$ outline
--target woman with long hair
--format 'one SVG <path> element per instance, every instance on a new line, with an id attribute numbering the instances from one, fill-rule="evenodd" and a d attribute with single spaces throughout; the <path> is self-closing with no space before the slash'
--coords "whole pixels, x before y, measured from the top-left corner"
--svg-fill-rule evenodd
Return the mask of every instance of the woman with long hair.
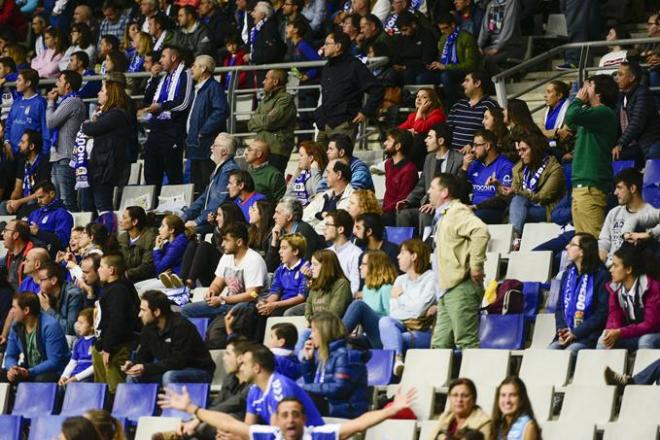
<path id="1" fill-rule="evenodd" d="M 437 425 L 430 436 L 421 440 L 448 440 L 458 438 L 465 432 L 471 430 L 475 430 L 483 434 L 483 438 L 487 439 L 491 438 L 492 423 L 490 418 L 477 403 L 477 390 L 473 381 L 467 378 L 458 378 L 450 382 L 447 394 L 449 404 L 448 409 L 439 416 Z"/>
<path id="2" fill-rule="evenodd" d="M 273 226 L 273 204 L 266 200 L 260 200 L 249 207 L 249 223 L 248 234 L 249 234 L 248 247 L 258 251 L 263 257 L 268 249 L 269 239 L 269 234 Z"/>
<path id="3" fill-rule="evenodd" d="M 329 311 L 340 317 L 342 317 L 353 298 L 349 281 L 344 274 L 339 263 L 336 253 L 327 249 L 323 249 L 315 252 L 312 257 L 311 262 L 311 278 L 309 286 L 309 293 L 305 305 L 304 315 L 309 323 L 315 314 L 322 311 Z"/>
<path id="4" fill-rule="evenodd" d="M 418 90 L 416 95 L 415 104 L 415 111 L 409 114 L 406 120 L 398 128 L 409 130 L 414 136 L 414 141 L 413 146 L 408 155 L 409 160 L 413 162 L 419 171 L 423 170 L 423 165 L 426 152 L 424 140 L 429 130 L 434 126 L 440 123 L 446 122 L 447 118 L 445 114 L 438 96 L 434 89 L 425 87 Z"/>
<path id="5" fill-rule="evenodd" d="M 61 432 L 58 440 L 101 440 L 98 432 L 90 420 L 80 416 L 66 418 L 62 424 Z"/>
<path id="6" fill-rule="evenodd" d="M 354 220 L 361 214 L 368 213 L 373 213 L 381 216 L 383 213 L 381 206 L 373 191 L 362 189 L 358 189 L 353 192 L 349 198 L 347 209 L 348 212 Z"/>
<path id="7" fill-rule="evenodd" d="M 504 110 L 504 122 L 507 126 L 511 135 L 514 140 L 525 134 L 531 134 L 544 135 L 534 121 L 532 115 L 526 102 L 520 99 L 512 99 L 507 101 L 507 106 Z"/>
<path id="8" fill-rule="evenodd" d="M 347 347 L 347 331 L 339 317 L 331 312 L 326 311 L 316 313 L 311 320 L 311 337 L 305 341 L 302 351 L 302 367 L 304 384 L 302 386 L 318 404 L 321 414 L 332 417 L 355 418 L 367 411 L 369 403 L 366 364 L 368 357 L 368 352 L 351 349 Z"/>
<path id="9" fill-rule="evenodd" d="M 85 52 L 89 57 L 89 59 L 94 59 L 96 52 L 96 48 L 93 42 L 93 35 L 89 26 L 85 23 L 72 23 L 70 31 L 70 44 L 64 53 L 63 57 L 59 62 L 59 71 L 67 70 L 70 58 L 73 53 L 80 51 Z"/>
<path id="10" fill-rule="evenodd" d="M 608 296 L 605 286 L 610 277 L 607 269 L 600 259 L 597 239 L 587 233 L 576 233 L 566 246 L 567 257 L 570 262 L 562 277 L 560 290 L 555 313 L 556 329 L 556 335 L 554 341 L 548 348 L 555 349 L 569 349 L 574 356 L 579 349 L 589 348 L 595 348 L 597 341 L 605 326 L 608 310 Z"/>
<path id="11" fill-rule="evenodd" d="M 511 138 L 507 127 L 504 121 L 504 113 L 502 109 L 498 107 L 488 107 L 484 113 L 482 123 L 485 129 L 494 133 L 497 140 L 498 151 L 507 157 L 512 163 L 516 163 L 518 160 L 518 155 L 515 148 L 515 144 Z"/>
<path id="12" fill-rule="evenodd" d="M 153 48 L 153 41 L 150 35 L 144 32 L 139 32 L 135 37 L 134 49 L 127 58 L 128 60 L 128 66 L 127 70 L 129 73 L 142 72 L 146 56 L 152 52 Z"/>
<path id="13" fill-rule="evenodd" d="M 85 412 L 83 416 L 91 422 L 97 430 L 101 440 L 126 440 L 123 427 L 120 421 L 116 420 L 107 410 L 93 409 Z"/>
<path id="14" fill-rule="evenodd" d="M 161 280 L 166 287 L 181 287 L 183 284 L 179 276 L 182 259 L 188 243 L 193 234 L 192 230 L 186 228 L 183 221 L 179 216 L 172 214 L 168 214 L 163 218 L 155 240 L 155 244 L 152 255 L 156 272 Z"/>
<path id="15" fill-rule="evenodd" d="M 44 38 L 45 50 L 33 58 L 30 66 L 37 71 L 42 78 L 54 78 L 58 76 L 60 71 L 59 62 L 63 58 L 65 49 L 65 40 L 58 28 L 50 27 L 44 31 Z"/>
<path id="16" fill-rule="evenodd" d="M 311 200 L 316 194 L 323 176 L 323 171 L 327 167 L 328 159 L 325 150 L 321 144 L 308 140 L 300 142 L 299 153 L 299 161 L 296 175 L 291 179 L 286 191 L 285 196 L 291 196 L 297 198 L 305 208 Z"/>
<path id="17" fill-rule="evenodd" d="M 364 282 L 364 286 L 362 290 L 362 300 L 355 300 L 349 306 L 343 318 L 343 322 L 350 334 L 360 324 L 372 347 L 376 349 L 382 348 L 379 329 L 379 321 L 381 317 L 389 315 L 391 290 L 397 275 L 396 269 L 385 252 L 381 250 L 366 250 L 362 256 L 360 267 L 360 275 Z"/>
<path id="18" fill-rule="evenodd" d="M 127 267 L 127 279 L 133 283 L 152 278 L 156 275 L 153 261 L 152 252 L 155 240 L 155 234 L 154 230 L 150 225 L 149 217 L 143 208 L 138 206 L 130 206 L 125 208 L 119 217 L 119 227 L 123 232 L 118 235 L 118 239 L 119 247 Z"/>
<path id="19" fill-rule="evenodd" d="M 516 376 L 508 376 L 498 387 L 496 393 L 496 401 L 493 408 L 492 417 L 493 427 L 490 438 L 492 440 L 536 440 L 541 438 L 539 426 L 535 419 L 532 407 L 525 385 L 521 379 Z"/>

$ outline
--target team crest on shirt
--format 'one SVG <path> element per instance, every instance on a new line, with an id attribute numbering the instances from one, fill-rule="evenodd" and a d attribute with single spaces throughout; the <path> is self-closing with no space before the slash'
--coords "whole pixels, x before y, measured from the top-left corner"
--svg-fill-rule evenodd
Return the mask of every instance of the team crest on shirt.
<path id="1" fill-rule="evenodd" d="M 47 214 L 42 220 L 42 224 L 46 224 L 48 220 L 48 219 L 49 218 Z"/>

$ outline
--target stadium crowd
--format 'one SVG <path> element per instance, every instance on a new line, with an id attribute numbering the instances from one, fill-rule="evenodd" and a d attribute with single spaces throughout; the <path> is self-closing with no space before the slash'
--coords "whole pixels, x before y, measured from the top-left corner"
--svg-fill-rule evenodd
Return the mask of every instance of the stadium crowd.
<path id="1" fill-rule="evenodd" d="M 492 77 L 523 56 L 521 21 L 530 14 L 519 0 L 470 1 L 276 1 L 156 0 L 88 2 L 0 0 L 0 86 L 3 90 L 0 161 L 0 209 L 4 255 L 0 255 L 0 343 L 4 351 L 0 382 L 106 383 L 112 397 L 121 383 L 161 383 L 160 405 L 192 414 L 178 429 L 157 438 L 315 438 L 345 438 L 410 409 L 415 391 L 399 391 L 387 407 L 372 411 L 366 368 L 371 348 L 394 350 L 393 377 L 402 377 L 407 349 L 420 348 L 461 350 L 480 347 L 479 322 L 484 305 L 486 252 L 491 238 L 488 225 L 512 224 L 511 250 L 518 251 L 527 224 L 551 222 L 562 225 L 561 234 L 535 248 L 554 252 L 556 334 L 549 350 L 660 348 L 660 197 L 645 201 L 643 167 L 656 166 L 660 157 L 659 91 L 660 45 L 611 49 L 601 70 L 575 86 L 553 79 L 545 89 L 546 114 L 538 125 L 524 100 L 510 98 L 503 109 L 493 98 Z M 441 415 L 432 438 L 538 439 L 541 433 L 523 382 L 513 375 L 498 385 L 494 409 L 476 406 L 476 385 L 466 377 L 449 384 L 447 410 Z M 192 182 L 195 195 L 190 203 L 162 195 L 158 209 L 149 212 L 138 196 L 116 212 L 117 202 L 139 157 L 143 162 L 144 182 L 158 188 Z M 117 421 L 104 411 L 92 411 L 63 423 L 63 439 L 123 438 Z M 226 90 L 233 88 L 263 88 L 247 121 L 248 142 L 227 132 L 230 105 Z M 208 409 L 193 404 L 187 392 L 167 388 L 171 384 L 211 383 L 217 366 L 209 350 L 222 348 L 225 379 Z M 384 162 L 371 166 L 360 159 L 355 140 L 360 124 L 379 121 Z M 564 1 L 569 42 L 582 42 L 602 36 L 585 31 L 593 21 L 582 2 Z M 660 383 L 660 360 L 633 377 L 609 370 L 593 372 L 612 384 Z M 323 67 L 213 73 L 217 67 L 323 60 Z M 413 111 L 400 121 L 396 113 L 404 86 L 417 85 Z M 268 317 L 305 317 L 306 329 L 285 321 L 267 328 Z M 74 227 L 74 212 L 92 212 L 93 222 Z M 660 36 L 658 13 L 649 16 L 648 36 Z M 411 237 L 395 241 L 392 228 L 412 227 Z M 375 195 L 377 174 L 385 175 L 382 201 Z M 365 57 L 387 56 L 387 63 L 368 67 Z M 609 40 L 625 37 L 625 28 L 611 26 Z M 286 173 L 295 148 L 299 162 L 292 176 Z M 576 54 L 569 50 L 562 69 L 574 68 Z M 286 89 L 290 81 L 306 86 L 296 96 Z M 208 318 L 208 328 L 200 334 L 194 321 Z M 323 417 L 351 419 L 343 423 L 325 425 Z M 615 174 L 612 165 L 624 160 L 633 162 Z M 293 133 L 316 128 L 316 136 Z M 99 73 L 104 80 L 85 79 Z"/>

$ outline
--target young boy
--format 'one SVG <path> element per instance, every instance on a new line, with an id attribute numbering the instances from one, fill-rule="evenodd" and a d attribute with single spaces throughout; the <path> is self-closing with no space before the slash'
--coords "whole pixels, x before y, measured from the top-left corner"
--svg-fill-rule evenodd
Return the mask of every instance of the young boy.
<path id="1" fill-rule="evenodd" d="M 293 380 L 297 380 L 302 374 L 300 362 L 294 351 L 295 346 L 298 340 L 298 329 L 291 323 L 282 322 L 272 326 L 270 333 L 270 340 L 268 345 L 275 356 L 276 364 L 276 372 L 284 375 Z"/>
<path id="2" fill-rule="evenodd" d="M 94 310 L 90 308 L 80 310 L 75 326 L 76 333 L 80 337 L 73 343 L 71 358 L 64 370 L 57 384 L 63 386 L 70 383 L 85 381 L 89 382 L 93 380 L 94 368 L 92 362 L 91 348 L 96 341 L 93 324 L 94 318 Z"/>

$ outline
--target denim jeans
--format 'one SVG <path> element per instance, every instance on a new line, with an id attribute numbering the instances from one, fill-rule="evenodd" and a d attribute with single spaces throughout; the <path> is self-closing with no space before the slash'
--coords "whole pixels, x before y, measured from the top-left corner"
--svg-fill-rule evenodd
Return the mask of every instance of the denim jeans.
<path id="1" fill-rule="evenodd" d="M 230 311 L 231 305 L 223 304 L 217 307 L 212 307 L 207 304 L 206 301 L 200 301 L 198 302 L 190 303 L 184 306 L 181 311 L 182 315 L 188 318 L 193 318 L 198 317 L 205 318 L 214 318 L 217 316 L 226 314 L 229 309 Z"/>
<path id="2" fill-rule="evenodd" d="M 591 345 L 580 342 L 574 342 L 566 346 L 560 345 L 559 341 L 555 341 L 549 345 L 548 348 L 549 349 L 569 350 L 571 353 L 571 357 L 574 358 L 579 350 L 586 349 L 590 349 L 595 348 Z"/>
<path id="3" fill-rule="evenodd" d="M 377 349 L 382 348 L 381 338 L 380 340 L 379 322 L 380 316 L 368 305 L 363 301 L 356 300 L 351 303 L 344 314 L 343 322 L 350 334 L 359 323 L 369 339 L 372 348 Z"/>
<path id="4" fill-rule="evenodd" d="M 503 219 L 503 210 L 498 209 L 486 208 L 479 208 L 475 210 L 475 215 L 482 220 L 485 224 L 501 224 Z"/>
<path id="5" fill-rule="evenodd" d="M 51 179 L 56 189 L 57 195 L 64 203 L 67 210 L 71 212 L 78 210 L 77 205 L 77 195 L 75 191 L 75 171 L 69 164 L 69 159 L 61 159 L 63 160 L 51 163 Z"/>
<path id="6" fill-rule="evenodd" d="M 126 376 L 126 383 L 161 383 L 165 387 L 170 384 L 175 383 L 210 383 L 213 376 L 204 370 L 195 368 L 187 368 L 180 370 L 170 370 L 161 375 L 145 376 Z"/>
<path id="7" fill-rule="evenodd" d="M 620 338 L 612 348 L 621 348 L 629 350 L 646 349 L 656 349 L 660 348 L 660 333 L 654 333 L 648 334 L 639 337 L 629 338 Z M 598 341 L 597 346 L 598 349 L 606 349 L 601 337 Z"/>
<path id="8" fill-rule="evenodd" d="M 397 319 L 389 317 L 382 317 L 379 321 L 379 327 L 383 348 L 393 350 L 400 356 L 403 356 L 405 351 L 409 348 L 429 348 L 431 339 L 431 331 L 422 332 L 422 331 L 409 332 L 401 321 Z"/>
<path id="9" fill-rule="evenodd" d="M 656 160 L 660 159 L 660 141 L 656 141 L 656 142 L 650 145 L 647 150 L 645 159 L 648 160 Z"/>
<path id="10" fill-rule="evenodd" d="M 660 385 L 660 358 L 645 368 L 635 375 L 633 377 L 633 382 L 638 385 L 650 385 L 654 383 L 657 385 Z"/>
<path id="11" fill-rule="evenodd" d="M 511 201 L 509 209 L 509 218 L 514 230 L 519 234 L 522 234 L 523 228 L 525 223 L 528 222 L 534 223 L 547 221 L 546 208 L 542 206 L 533 204 L 528 198 L 516 194 Z"/>

